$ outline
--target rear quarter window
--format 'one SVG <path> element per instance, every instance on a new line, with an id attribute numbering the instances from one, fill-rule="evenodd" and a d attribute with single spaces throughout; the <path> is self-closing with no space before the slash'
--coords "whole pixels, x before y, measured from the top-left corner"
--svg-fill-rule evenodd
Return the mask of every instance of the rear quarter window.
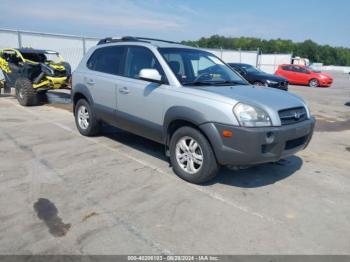
<path id="1" fill-rule="evenodd" d="M 122 46 L 110 46 L 108 47 L 103 47 L 96 50 L 94 52 L 89 59 L 87 63 L 87 67 L 91 70 L 109 74 L 116 75 L 122 75 L 123 71 L 123 67 L 126 47 Z"/>

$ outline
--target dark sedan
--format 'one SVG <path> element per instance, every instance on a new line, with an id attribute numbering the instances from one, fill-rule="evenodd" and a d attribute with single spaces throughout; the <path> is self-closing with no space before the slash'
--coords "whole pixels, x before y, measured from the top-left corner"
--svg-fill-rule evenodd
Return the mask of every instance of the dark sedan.
<path id="1" fill-rule="evenodd" d="M 287 91 L 288 89 L 288 80 L 282 77 L 277 76 L 270 74 L 268 74 L 264 72 L 259 70 L 253 66 L 248 64 L 240 63 L 229 63 L 229 64 L 233 69 L 239 73 L 250 83 L 257 86 L 266 86 L 283 90 Z"/>

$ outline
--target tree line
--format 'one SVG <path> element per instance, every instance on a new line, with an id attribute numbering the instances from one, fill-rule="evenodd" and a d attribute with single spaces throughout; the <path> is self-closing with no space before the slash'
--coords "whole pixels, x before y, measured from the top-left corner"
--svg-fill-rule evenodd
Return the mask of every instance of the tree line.
<path id="1" fill-rule="evenodd" d="M 270 40 L 248 37 L 227 37 L 216 35 L 207 38 L 203 37 L 195 41 L 182 41 L 182 43 L 191 46 L 205 48 L 219 48 L 235 50 L 239 49 L 246 50 L 255 50 L 259 49 L 261 53 L 291 53 L 295 56 L 307 58 L 312 62 L 322 63 L 325 65 L 329 65 L 350 66 L 350 48 L 338 47 L 333 47 L 329 45 L 320 45 L 311 40 L 306 40 L 303 42 L 294 42 L 291 40 L 276 39 Z"/>

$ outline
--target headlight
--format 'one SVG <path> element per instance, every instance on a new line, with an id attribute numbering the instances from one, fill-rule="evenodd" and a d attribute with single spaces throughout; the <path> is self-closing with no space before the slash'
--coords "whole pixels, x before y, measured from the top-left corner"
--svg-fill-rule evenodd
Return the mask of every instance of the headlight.
<path id="1" fill-rule="evenodd" d="M 267 84 L 273 84 L 274 85 L 279 83 L 277 81 L 267 80 L 266 79 Z"/>
<path id="2" fill-rule="evenodd" d="M 321 80 L 322 79 L 326 79 L 327 77 L 323 75 L 320 75 Z"/>
<path id="3" fill-rule="evenodd" d="M 272 125 L 271 120 L 268 114 L 263 110 L 259 108 L 255 107 L 245 104 L 239 103 L 234 107 L 233 111 L 239 122 L 241 126 L 248 127 L 257 127 L 270 126 Z"/>

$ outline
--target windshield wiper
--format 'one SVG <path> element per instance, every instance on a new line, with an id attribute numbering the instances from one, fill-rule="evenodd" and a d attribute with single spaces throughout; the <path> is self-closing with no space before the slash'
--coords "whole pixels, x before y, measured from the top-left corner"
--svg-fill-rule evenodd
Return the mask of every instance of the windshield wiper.
<path id="1" fill-rule="evenodd" d="M 211 85 L 215 84 L 215 83 L 208 81 L 210 82 L 206 81 L 194 81 L 190 82 L 185 82 L 181 84 L 183 85 L 187 85 L 200 86 Z"/>
<path id="2" fill-rule="evenodd" d="M 242 81 L 228 80 L 224 80 L 226 81 L 221 81 L 213 83 L 215 85 L 247 85 L 247 83 L 245 83 Z"/>

